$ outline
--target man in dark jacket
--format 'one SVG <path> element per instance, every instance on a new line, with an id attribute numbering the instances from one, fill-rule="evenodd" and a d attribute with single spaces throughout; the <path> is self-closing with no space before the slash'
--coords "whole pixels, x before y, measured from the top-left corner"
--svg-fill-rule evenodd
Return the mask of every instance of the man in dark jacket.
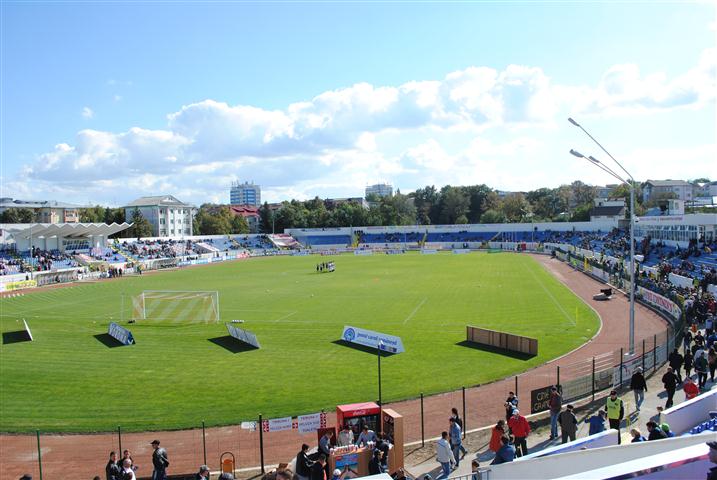
<path id="1" fill-rule="evenodd" d="M 316 462 L 312 466 L 310 472 L 310 480 L 327 480 L 326 471 L 326 457 L 322 452 L 318 457 Z"/>
<path id="2" fill-rule="evenodd" d="M 166 450 L 160 447 L 160 440 L 155 440 L 150 443 L 154 449 L 152 456 L 153 469 L 152 480 L 166 480 L 167 478 L 166 470 L 169 465 L 168 456 Z"/>
<path id="3" fill-rule="evenodd" d="M 568 440 L 572 441 L 576 440 L 577 424 L 577 418 L 573 411 L 573 405 L 568 404 L 566 409 L 559 414 L 558 419 L 560 426 L 563 444 L 568 442 Z"/>
<path id="4" fill-rule="evenodd" d="M 681 369 L 683 364 L 684 358 L 679 352 L 677 348 L 675 348 L 668 358 L 669 364 L 676 376 L 679 383 L 683 382 L 682 381 L 681 374 Z"/>
<path id="5" fill-rule="evenodd" d="M 646 424 L 649 432 L 648 441 L 664 439 L 668 437 L 663 430 L 659 426 L 656 422 L 650 421 Z"/>
<path id="6" fill-rule="evenodd" d="M 665 407 L 666 409 L 673 406 L 673 399 L 678 383 L 678 377 L 674 373 L 672 367 L 668 367 L 666 372 L 661 379 L 667 393 L 667 399 Z"/>
<path id="7" fill-rule="evenodd" d="M 121 469 L 117 463 L 117 455 L 115 451 L 110 452 L 110 457 L 108 462 L 106 466 L 106 480 L 121 480 Z"/>
<path id="8" fill-rule="evenodd" d="M 551 388 L 550 396 L 548 401 L 548 405 L 550 413 L 550 424 L 551 428 L 550 432 L 550 439 L 558 439 L 558 415 L 560 414 L 562 407 L 562 398 L 556 386 Z"/>
<path id="9" fill-rule="evenodd" d="M 639 413 L 641 405 L 644 401 L 644 395 L 647 390 L 646 382 L 642 372 L 642 368 L 638 367 L 635 372 L 632 376 L 631 380 L 630 387 L 634 394 L 636 409 Z"/>
<path id="10" fill-rule="evenodd" d="M 296 461 L 295 472 L 300 480 L 308 480 L 311 474 L 310 470 L 314 462 L 309 459 L 308 455 L 309 445 L 305 444 L 302 444 L 301 451 L 297 454 Z"/>

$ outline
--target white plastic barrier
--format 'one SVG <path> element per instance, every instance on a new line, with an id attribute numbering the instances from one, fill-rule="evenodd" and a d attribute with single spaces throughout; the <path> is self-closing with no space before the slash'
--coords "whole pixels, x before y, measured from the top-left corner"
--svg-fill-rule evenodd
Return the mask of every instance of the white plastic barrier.
<path id="1" fill-rule="evenodd" d="M 683 448 L 704 443 L 716 439 L 713 432 L 703 434 L 672 438 L 662 440 L 618 445 L 582 450 L 536 458 L 526 461 L 518 461 L 481 468 L 481 480 L 538 480 L 559 478 L 575 475 L 575 478 L 589 478 L 581 475 L 592 470 L 596 470 L 641 458 L 662 454 Z"/>
<path id="2" fill-rule="evenodd" d="M 709 411 L 717 410 L 717 390 L 713 389 L 692 399 L 670 408 L 662 412 L 661 421 L 669 424 L 672 431 L 679 435 L 688 431 L 696 425 L 709 419 Z"/>
<path id="3" fill-rule="evenodd" d="M 574 441 L 563 444 L 550 447 L 544 449 L 516 459 L 516 461 L 524 461 L 529 459 L 536 458 L 593 448 L 597 448 L 618 445 L 618 430 L 610 429 L 603 432 L 586 437 L 579 438 Z"/>
<path id="4" fill-rule="evenodd" d="M 712 438 L 695 445 L 677 449 L 673 451 L 659 453 L 625 462 L 589 471 L 584 471 L 579 473 L 557 478 L 561 480 L 592 480 L 637 478 L 654 480 L 697 479 L 706 478 L 708 472 L 714 466 L 708 459 L 709 447 L 704 443 Z M 660 443 L 658 442 L 645 442 L 649 443 Z"/>
<path id="5" fill-rule="evenodd" d="M 671 272 L 668 277 L 670 283 L 679 287 L 686 288 L 691 288 L 693 285 L 693 279 L 675 274 Z"/>

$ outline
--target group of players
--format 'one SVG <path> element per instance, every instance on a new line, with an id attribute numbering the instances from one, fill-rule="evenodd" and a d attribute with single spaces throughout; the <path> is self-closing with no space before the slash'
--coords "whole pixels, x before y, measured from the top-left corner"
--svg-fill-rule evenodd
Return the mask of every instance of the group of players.
<path id="1" fill-rule="evenodd" d="M 319 273 L 329 272 L 334 272 L 335 270 L 335 263 L 332 261 L 328 262 L 323 262 L 316 265 L 316 272 Z"/>

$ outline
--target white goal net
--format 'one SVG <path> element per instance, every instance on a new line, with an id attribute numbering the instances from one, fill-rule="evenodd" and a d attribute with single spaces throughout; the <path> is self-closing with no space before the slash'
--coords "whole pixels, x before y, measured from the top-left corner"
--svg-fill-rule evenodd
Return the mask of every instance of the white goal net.
<path id="1" fill-rule="evenodd" d="M 168 321 L 175 323 L 219 323 L 219 303 L 218 292 L 214 291 L 145 291 L 132 298 L 132 320 Z"/>

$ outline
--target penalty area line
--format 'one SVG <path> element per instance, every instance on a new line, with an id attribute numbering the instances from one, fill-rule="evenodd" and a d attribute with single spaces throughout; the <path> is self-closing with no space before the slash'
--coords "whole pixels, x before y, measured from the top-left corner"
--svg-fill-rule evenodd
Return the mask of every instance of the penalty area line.
<path id="1" fill-rule="evenodd" d="M 421 302 L 417 305 L 409 315 L 404 319 L 403 324 L 405 325 L 418 311 L 425 303 L 427 301 L 427 297 L 424 297 Z"/>

